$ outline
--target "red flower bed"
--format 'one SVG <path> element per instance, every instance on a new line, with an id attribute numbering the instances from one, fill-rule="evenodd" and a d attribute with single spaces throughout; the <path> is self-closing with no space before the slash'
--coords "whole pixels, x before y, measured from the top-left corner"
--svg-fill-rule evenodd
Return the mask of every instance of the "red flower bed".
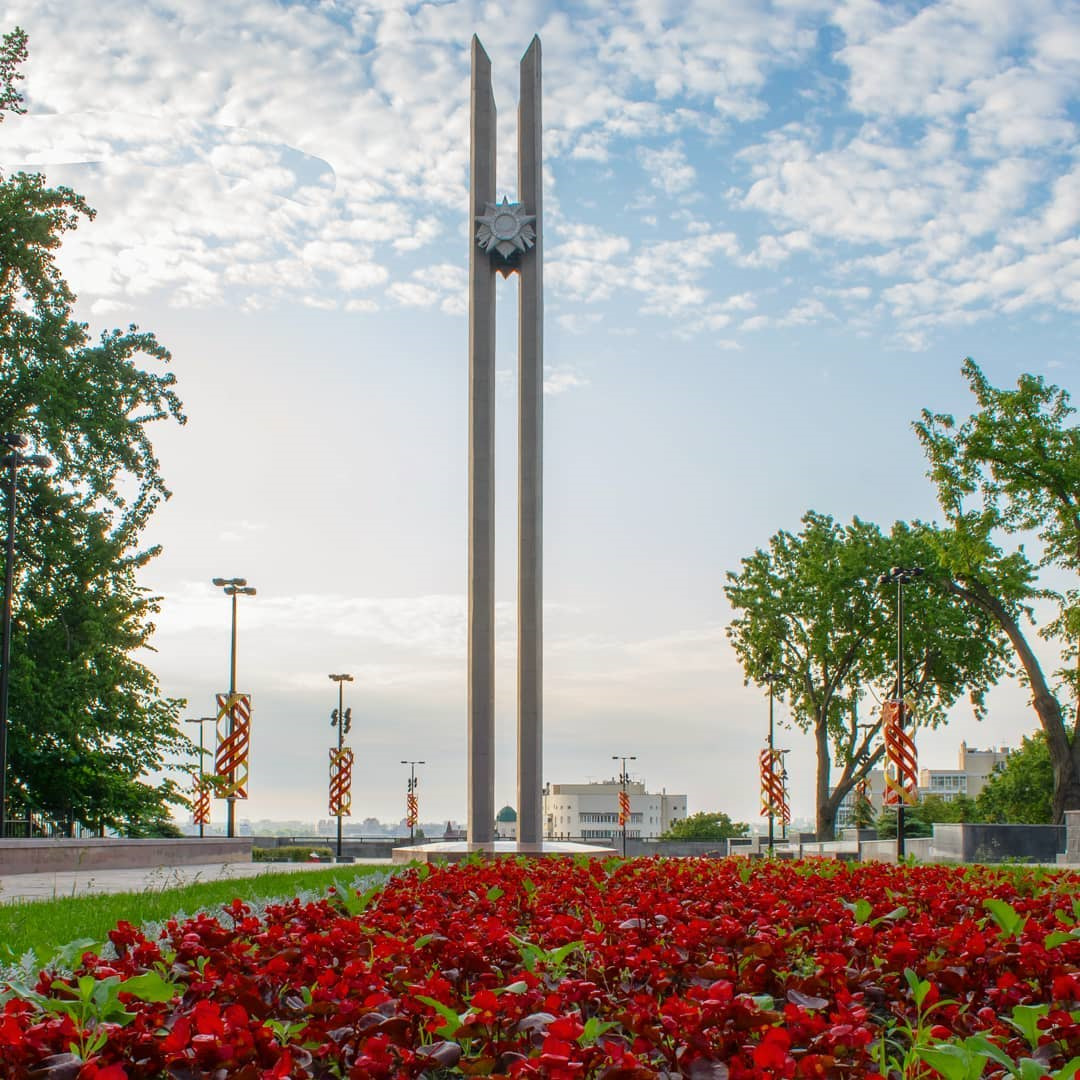
<path id="1" fill-rule="evenodd" d="M 0 1015 L 0 1076 L 71 1080 L 169 1077 L 178 1080 L 277 1077 L 434 1077 L 478 1075 L 626 1080 L 682 1076 L 694 1078 L 1072 1076 L 1080 1061 L 1080 876 L 950 867 L 638 860 L 622 863 L 500 860 L 399 875 L 375 896 L 273 906 L 257 918 L 238 900 L 219 917 L 173 922 L 155 943 L 124 923 L 111 935 L 118 958 L 86 956 L 72 979 L 42 975 L 35 989 L 9 993 Z"/>

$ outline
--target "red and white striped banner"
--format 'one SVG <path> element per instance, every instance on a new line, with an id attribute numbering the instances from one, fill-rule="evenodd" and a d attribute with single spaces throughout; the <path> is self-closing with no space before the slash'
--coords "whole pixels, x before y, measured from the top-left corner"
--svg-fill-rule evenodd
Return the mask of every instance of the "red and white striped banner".
<path id="1" fill-rule="evenodd" d="M 887 805 L 898 805 L 901 801 L 911 806 L 918 802 L 918 777 L 917 754 L 913 738 L 902 729 L 900 701 L 886 701 L 883 711 L 885 748 L 886 752 L 885 787 L 882 801 Z M 904 713 L 909 711 L 905 704 Z"/>
<path id="2" fill-rule="evenodd" d="M 759 759 L 761 783 L 761 813 L 763 817 L 772 816 L 778 818 L 785 824 L 790 824 L 790 808 L 788 803 L 782 758 L 784 751 L 766 748 L 760 752 Z"/>
<path id="3" fill-rule="evenodd" d="M 205 778 L 200 777 L 195 780 L 192 823 L 196 825 L 206 825 L 211 823 L 211 799 L 209 785 Z"/>
<path id="4" fill-rule="evenodd" d="M 231 695 L 219 693 L 216 698 L 218 708 L 217 717 L 217 749 L 215 759 L 215 772 L 217 776 L 216 793 L 218 798 L 246 799 L 248 795 L 251 706 L 250 694 L 236 693 Z"/>
<path id="5" fill-rule="evenodd" d="M 349 747 L 335 748 L 330 748 L 329 809 L 330 816 L 351 816 L 351 784 L 354 759 L 353 751 Z"/>

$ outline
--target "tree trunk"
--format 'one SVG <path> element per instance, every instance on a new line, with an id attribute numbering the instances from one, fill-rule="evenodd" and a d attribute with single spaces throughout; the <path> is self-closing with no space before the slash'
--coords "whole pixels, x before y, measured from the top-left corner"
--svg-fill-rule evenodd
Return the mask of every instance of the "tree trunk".
<path id="1" fill-rule="evenodd" d="M 836 806 L 830 798 L 830 772 L 831 762 L 826 715 L 823 711 L 815 719 L 815 733 L 817 764 L 816 777 L 816 818 L 815 831 L 818 842 L 834 840 Z"/>
<path id="2" fill-rule="evenodd" d="M 1080 739 L 1068 732 L 1059 702 L 1051 691 L 1037 659 L 1019 625 L 1001 601 L 979 582 L 962 583 L 951 582 L 950 589 L 965 600 L 980 607 L 996 620 L 1008 636 L 1023 667 L 1032 692 L 1032 703 L 1046 737 L 1054 780 L 1052 807 L 1054 824 L 1062 824 L 1066 810 L 1080 810 Z"/>

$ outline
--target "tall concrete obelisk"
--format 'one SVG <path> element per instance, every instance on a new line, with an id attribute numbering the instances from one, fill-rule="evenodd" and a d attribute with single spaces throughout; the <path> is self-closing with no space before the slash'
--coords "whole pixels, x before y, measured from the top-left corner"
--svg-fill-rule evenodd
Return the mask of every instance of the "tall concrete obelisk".
<path id="1" fill-rule="evenodd" d="M 532 247 L 519 258 L 519 342 L 518 641 L 518 761 L 517 798 L 519 843 L 539 844 L 543 836 L 542 805 L 542 704 L 543 638 L 542 633 L 543 349 L 541 45 L 539 37 L 534 37 L 520 64 L 520 89 L 518 119 L 518 199 L 533 218 L 535 237 Z"/>
<path id="2" fill-rule="evenodd" d="M 495 274 L 519 273 L 518 710 L 518 841 L 525 846 L 542 842 L 542 415 L 543 375 L 541 61 L 540 39 L 534 38 L 520 64 L 521 84 L 518 133 L 518 202 L 496 201 L 496 112 L 492 90 L 490 60 L 475 35 L 472 42 L 470 182 L 468 649 L 468 843 L 485 845 L 494 839 L 494 667 L 494 516 Z"/>

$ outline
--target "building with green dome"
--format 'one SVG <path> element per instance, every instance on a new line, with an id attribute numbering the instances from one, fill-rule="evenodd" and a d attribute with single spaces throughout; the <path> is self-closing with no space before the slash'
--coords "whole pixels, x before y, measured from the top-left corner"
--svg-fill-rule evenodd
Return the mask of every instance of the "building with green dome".
<path id="1" fill-rule="evenodd" d="M 518 816 L 516 810 L 509 805 L 505 805 L 498 813 L 495 820 L 495 831 L 497 839 L 508 839 L 515 840 L 517 836 L 517 826 Z"/>

